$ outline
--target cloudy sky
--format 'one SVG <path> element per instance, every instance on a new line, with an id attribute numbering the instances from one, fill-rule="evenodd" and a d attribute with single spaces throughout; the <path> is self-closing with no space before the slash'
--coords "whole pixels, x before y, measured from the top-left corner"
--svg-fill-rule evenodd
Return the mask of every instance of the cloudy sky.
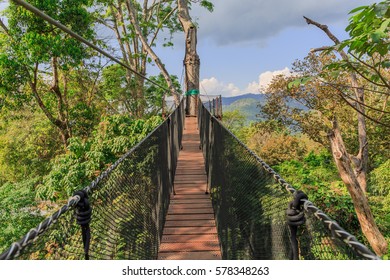
<path id="1" fill-rule="evenodd" d="M 194 3 L 191 13 L 192 17 L 198 22 L 198 51 L 201 61 L 201 94 L 220 94 L 227 96 L 239 95 L 246 93 L 259 93 L 272 79 L 274 75 L 283 73 L 288 74 L 292 64 L 295 60 L 304 58 L 312 48 L 330 45 L 330 41 L 322 31 L 313 26 L 309 26 L 304 22 L 303 15 L 328 26 L 339 39 L 346 39 L 347 35 L 344 30 L 348 22 L 349 11 L 356 7 L 380 1 L 367 0 L 208 0 L 214 3 L 216 9 L 211 13 Z M 181 78 L 183 71 L 184 43 L 183 34 L 177 34 L 174 40 L 176 45 L 172 48 L 157 48 L 156 52 L 161 58 L 170 73 Z M 154 75 L 158 74 L 158 69 L 151 69 L 149 74 Z M 6 1 L 0 0 L 0 10 L 4 5 Z"/>
<path id="2" fill-rule="evenodd" d="M 380 1 L 364 0 L 237 0 L 211 0 L 215 6 L 214 12 L 210 13 L 204 9 L 194 7 L 191 13 L 199 24 L 198 37 L 198 50 L 201 61 L 201 93 L 214 94 L 221 94 L 225 96 L 239 95 L 250 92 L 259 94 L 261 86 L 266 86 L 274 74 L 287 73 L 295 60 L 304 58 L 312 48 L 330 45 L 331 43 L 324 33 L 314 26 L 308 26 L 302 16 L 306 16 L 323 24 L 327 24 L 333 33 L 341 39 L 347 38 L 345 31 L 349 16 L 349 11 L 356 7 Z M 180 78 L 182 74 L 183 46 L 181 42 L 183 38 L 181 33 L 176 39 L 176 45 L 174 49 L 158 49 L 157 51 L 171 73 L 176 75 Z"/>

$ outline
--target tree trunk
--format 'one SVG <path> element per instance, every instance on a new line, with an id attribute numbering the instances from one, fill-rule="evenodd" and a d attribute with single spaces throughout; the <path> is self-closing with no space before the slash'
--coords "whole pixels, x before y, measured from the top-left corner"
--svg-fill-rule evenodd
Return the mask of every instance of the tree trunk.
<path id="1" fill-rule="evenodd" d="M 200 60 L 196 50 L 197 42 L 197 30 L 196 26 L 192 22 L 189 12 L 187 0 L 178 0 L 178 11 L 179 19 L 184 30 L 185 34 L 186 41 L 185 56 L 184 60 L 185 70 L 186 96 L 187 96 L 186 107 L 186 116 L 197 116 L 198 102 L 199 84 Z"/>
<path id="2" fill-rule="evenodd" d="M 367 198 L 360 185 L 353 167 L 353 163 L 345 148 L 338 125 L 337 120 L 334 120 L 332 129 L 328 136 L 331 144 L 332 153 L 341 178 L 350 193 L 359 222 L 363 233 L 366 237 L 376 254 L 380 256 L 387 253 L 387 242 L 379 230 L 376 224 L 368 202 Z"/>
<path id="3" fill-rule="evenodd" d="M 68 120 L 64 120 L 54 117 L 53 115 L 43 102 L 37 88 L 37 83 L 38 63 L 37 63 L 31 80 L 28 81 L 30 88 L 35 99 L 38 105 L 49 121 L 55 126 L 59 129 L 60 134 L 65 150 L 67 146 L 69 138 L 71 138 L 71 133 L 69 125 Z M 30 76 L 28 70 L 27 66 L 25 68 L 26 75 Z M 60 109 L 64 107 L 62 105 L 57 108 Z M 62 116 L 61 115 L 58 111 L 58 116 Z M 57 86 L 54 83 L 53 87 Z M 54 76 L 54 81 L 56 78 Z M 58 81 L 53 82 L 57 83 Z"/>
<path id="4" fill-rule="evenodd" d="M 351 156 L 353 162 L 354 172 L 357 176 L 360 188 L 366 193 L 367 185 L 368 159 L 368 144 L 366 128 L 366 121 L 364 116 L 365 112 L 365 107 L 356 102 L 354 109 L 356 110 L 358 119 L 358 129 L 359 149 L 359 153 L 355 156 Z M 354 90 L 355 94 L 357 100 L 363 104 L 364 104 L 364 89 L 359 86 L 357 75 L 354 72 L 349 73 L 351 86 Z M 340 44 L 340 40 L 329 30 L 328 26 L 321 24 L 306 17 L 304 17 L 307 23 L 311 24 L 316 26 L 324 32 L 336 45 Z M 338 52 L 344 61 L 348 62 L 350 60 L 347 54 L 342 50 L 338 50 Z"/>

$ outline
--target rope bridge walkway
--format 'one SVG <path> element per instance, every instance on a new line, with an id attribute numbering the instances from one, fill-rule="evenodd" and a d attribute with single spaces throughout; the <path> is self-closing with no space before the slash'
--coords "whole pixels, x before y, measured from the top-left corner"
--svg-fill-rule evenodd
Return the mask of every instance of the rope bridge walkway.
<path id="1" fill-rule="evenodd" d="M 200 143 L 196 119 L 188 116 L 185 120 L 185 128 L 182 143 L 183 148 L 179 155 L 174 184 L 174 194 L 171 199 L 170 206 L 167 215 L 158 258 L 162 260 L 185 259 L 189 260 L 212 259 L 221 259 L 220 246 L 214 217 L 214 213 L 209 195 L 204 194 L 207 188 L 207 176 L 205 171 L 204 160 L 201 150 L 199 149 Z"/>
<path id="2" fill-rule="evenodd" d="M 314 205 L 304 193 L 297 191 L 223 126 L 215 116 L 199 101 L 198 124 L 195 118 L 184 118 L 184 99 L 173 113 L 156 129 L 109 168 L 87 187 L 75 193 L 66 204 L 2 253 L 0 259 L 163 259 L 167 260 L 182 259 L 380 259 L 376 255 Z M 183 135 L 184 121 L 186 128 Z"/>

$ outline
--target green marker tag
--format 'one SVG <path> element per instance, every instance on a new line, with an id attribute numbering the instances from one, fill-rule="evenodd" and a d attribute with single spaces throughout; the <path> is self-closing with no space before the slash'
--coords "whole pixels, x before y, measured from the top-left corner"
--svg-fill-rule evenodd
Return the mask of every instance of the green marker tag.
<path id="1" fill-rule="evenodd" d="M 185 94 L 186 96 L 199 95 L 200 92 L 198 91 L 200 90 L 194 89 L 192 90 L 191 90 L 185 93 L 187 94 Z"/>

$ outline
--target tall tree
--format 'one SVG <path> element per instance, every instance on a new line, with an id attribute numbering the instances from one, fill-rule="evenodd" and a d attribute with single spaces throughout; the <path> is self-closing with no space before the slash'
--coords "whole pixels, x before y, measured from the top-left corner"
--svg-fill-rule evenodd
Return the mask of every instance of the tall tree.
<path id="1" fill-rule="evenodd" d="M 387 110 L 390 85 L 388 81 L 389 75 L 388 69 L 390 66 L 389 62 L 390 6 L 390 1 L 386 0 L 382 2 L 357 8 L 351 11 L 352 15 L 346 31 L 350 33 L 350 38 L 341 42 L 326 26 L 306 17 L 306 22 L 319 28 L 333 41 L 334 46 L 317 48 L 312 51 L 324 51 L 328 53 L 334 51 L 340 56 L 341 60 L 326 64 L 317 76 L 309 78 L 305 77 L 300 81 L 296 80 L 298 84 L 302 81 L 306 82 L 315 79 L 320 80 L 322 84 L 330 85 L 338 96 L 354 110 L 357 116 L 358 142 L 359 142 L 357 156 L 349 153 L 345 144 L 343 133 L 337 116 L 332 117 L 332 127 L 329 131 L 328 136 L 331 145 L 332 153 L 342 179 L 346 185 L 352 198 L 354 205 L 362 230 L 376 253 L 381 256 L 387 252 L 387 242 L 377 228 L 366 197 L 369 151 L 366 119 L 370 120 L 381 126 L 389 127 L 383 117 L 390 114 Z M 330 83 L 326 75 L 330 72 L 326 70 L 333 71 L 333 76 L 339 76 L 346 72 L 349 77 L 349 87 L 355 96 L 352 96 L 345 90 L 345 84 L 335 83 Z M 366 92 L 370 92 L 376 95 L 377 101 L 382 102 L 382 108 L 378 108 L 377 104 L 373 105 L 368 104 Z M 369 117 L 368 111 L 381 112 L 379 118 Z M 368 84 L 368 91 L 364 86 L 363 81 Z"/>
<path id="2" fill-rule="evenodd" d="M 312 54 L 303 61 L 294 63 L 294 77 L 277 77 L 268 89 L 270 93 L 268 98 L 267 105 L 261 109 L 270 119 L 277 119 L 288 125 L 293 125 L 316 141 L 321 143 L 325 146 L 329 146 L 332 153 L 341 178 L 350 193 L 359 222 L 363 233 L 376 253 L 381 256 L 387 252 L 387 244 L 376 224 L 365 192 L 360 184 L 359 176 L 362 168 L 360 161 L 365 160 L 361 155 L 362 149 L 368 149 L 367 143 L 362 147 L 362 137 L 367 140 L 367 125 L 364 126 L 364 131 L 353 126 L 361 120 L 355 108 L 345 103 L 345 96 L 355 96 L 355 88 L 348 85 L 350 81 L 350 73 L 342 73 L 338 75 L 333 75 L 332 71 L 323 70 L 324 66 L 335 61 L 336 57 L 331 55 L 325 55 L 317 56 Z M 318 77 L 321 72 L 321 78 L 313 78 L 303 86 L 288 88 L 288 84 L 297 77 Z M 306 109 L 292 108 L 287 103 L 292 98 L 303 104 Z M 342 94 L 332 85 L 344 85 Z M 367 104 L 376 101 L 371 97 L 364 100 Z"/>
<path id="3" fill-rule="evenodd" d="M 186 115 L 194 116 L 198 115 L 197 114 L 199 87 L 200 63 L 200 59 L 197 53 L 197 26 L 193 23 L 189 13 L 189 8 L 187 0 L 178 0 L 179 18 L 183 28 L 185 36 L 185 56 L 184 60 L 185 70 L 185 81 L 186 87 L 185 89 L 187 97 L 186 111 Z"/>
<path id="4" fill-rule="evenodd" d="M 70 124 L 68 95 L 69 71 L 80 66 L 89 55 L 86 49 L 82 44 L 21 7 L 11 3 L 6 12 L 8 24 L 0 20 L 0 26 L 2 30 L 1 43 L 3 51 L 0 57 L 0 95 L 3 100 L 12 100 L 13 104 L 22 103 L 32 98 L 52 124 L 58 128 L 65 147 L 72 134 L 72 129 Z M 46 1 L 35 1 L 29 2 L 50 16 L 70 27 L 73 31 L 91 40 L 94 36 L 91 17 L 87 9 L 91 1 L 86 0 L 72 0 L 62 1 L 58 0 Z"/>
<path id="5" fill-rule="evenodd" d="M 143 116 L 146 106 L 144 90 L 145 79 L 142 77 L 147 75 L 147 68 L 148 64 L 153 62 L 158 66 L 166 81 L 170 90 L 178 101 L 180 95 L 176 92 L 167 70 L 156 53 L 153 49 L 156 45 L 160 36 L 163 31 L 171 35 L 180 30 L 180 26 L 177 20 L 176 14 L 177 8 L 174 0 L 155 0 L 151 1 L 147 0 L 140 1 L 130 0 L 99 0 L 101 17 L 97 20 L 113 31 L 120 49 L 121 58 L 124 62 L 141 75 L 136 75 L 132 72 L 126 69 L 127 98 L 127 103 L 131 104 L 131 113 L 139 117 Z M 164 37 L 164 46 L 172 46 L 171 37 Z"/>

